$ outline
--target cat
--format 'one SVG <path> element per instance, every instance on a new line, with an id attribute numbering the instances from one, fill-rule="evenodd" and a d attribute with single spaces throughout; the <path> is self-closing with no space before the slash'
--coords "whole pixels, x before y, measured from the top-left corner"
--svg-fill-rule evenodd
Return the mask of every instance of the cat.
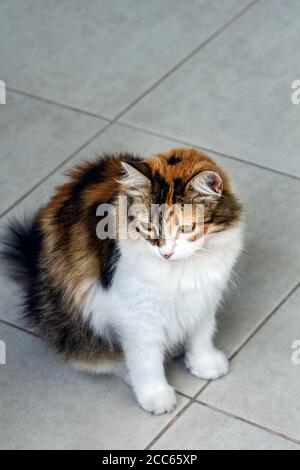
<path id="1" fill-rule="evenodd" d="M 170 413 L 176 405 L 176 395 L 165 376 L 165 360 L 181 347 L 185 352 L 185 364 L 192 374 L 206 380 L 214 380 L 228 373 L 229 363 L 224 354 L 215 348 L 213 340 L 216 329 L 216 313 L 234 266 L 242 249 L 242 208 L 225 171 L 202 152 L 193 148 L 177 148 L 145 159 L 127 153 L 103 155 L 97 159 L 80 164 L 68 173 L 69 180 L 57 190 L 51 201 L 26 223 L 11 222 L 7 235 L 3 255 L 10 266 L 10 273 L 25 288 L 25 316 L 30 325 L 69 363 L 77 369 L 102 374 L 116 374 L 133 387 L 136 398 L 143 409 L 154 414 Z M 154 222 L 148 215 L 151 207 L 162 207 L 171 209 L 162 211 Z M 115 237 L 98 236 L 109 223 L 114 228 Z M 123 200 L 137 209 L 134 216 L 121 208 Z M 107 211 L 99 216 L 100 207 L 105 207 Z M 121 228 L 126 235 L 121 237 Z"/>

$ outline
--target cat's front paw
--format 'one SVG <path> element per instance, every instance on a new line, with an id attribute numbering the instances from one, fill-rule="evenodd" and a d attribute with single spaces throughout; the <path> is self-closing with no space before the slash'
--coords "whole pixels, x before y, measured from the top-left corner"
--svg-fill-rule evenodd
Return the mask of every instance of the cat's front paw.
<path id="1" fill-rule="evenodd" d="M 177 400 L 176 395 L 174 389 L 168 385 L 163 388 L 143 391 L 143 392 L 138 394 L 137 396 L 139 403 L 143 409 L 153 414 L 157 415 L 171 412 L 175 408 Z"/>
<path id="2" fill-rule="evenodd" d="M 206 380 L 216 380 L 224 376 L 228 373 L 229 369 L 229 362 L 225 355 L 219 350 L 215 349 L 196 358 L 192 356 L 187 355 L 185 362 L 187 367 L 191 372 L 191 373 L 199 378 Z"/>

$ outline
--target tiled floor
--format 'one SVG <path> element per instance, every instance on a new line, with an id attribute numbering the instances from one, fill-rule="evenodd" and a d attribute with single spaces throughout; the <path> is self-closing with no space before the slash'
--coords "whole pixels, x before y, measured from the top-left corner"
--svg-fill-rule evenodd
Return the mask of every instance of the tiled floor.
<path id="1" fill-rule="evenodd" d="M 88 2 L 64 0 L 50 2 L 2 0 L 0 4 L 0 79 L 7 81 L 7 105 L 0 104 L 0 224 L 2 228 L 10 216 L 33 210 L 47 200 L 56 185 L 64 179 L 63 172 L 77 161 L 105 151 L 129 150 L 145 155 L 177 145 L 195 145 L 206 149 L 232 174 L 246 209 L 247 223 L 245 252 L 239 264 L 234 287 L 220 313 L 220 328 L 216 342 L 231 357 L 232 367 L 228 377 L 214 383 L 205 383 L 189 375 L 179 359 L 168 367 L 169 379 L 178 392 L 179 402 L 174 414 L 157 417 L 148 415 L 138 407 L 129 388 L 115 378 L 97 378 L 74 373 L 57 359 L 42 341 L 24 327 L 18 309 L 19 290 L 2 276 L 0 280 L 0 338 L 7 346 L 7 366 L 0 365 L 0 448 L 131 449 L 300 449 L 300 375 L 299 354 L 291 347 L 300 337 L 300 105 L 292 104 L 292 82 L 300 78 L 299 36 L 300 32 L 300 5 L 298 0 L 191 0 L 184 2 L 177 0 L 92 0 Z"/>

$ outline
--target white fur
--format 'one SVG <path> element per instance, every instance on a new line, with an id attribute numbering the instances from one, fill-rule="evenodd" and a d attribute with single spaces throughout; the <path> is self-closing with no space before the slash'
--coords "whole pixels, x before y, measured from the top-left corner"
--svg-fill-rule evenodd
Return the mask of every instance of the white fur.
<path id="1" fill-rule="evenodd" d="M 145 240 L 134 241 L 120 240 L 121 256 L 111 289 L 104 291 L 97 282 L 92 288 L 86 303 L 84 315 L 91 325 L 95 333 L 113 343 L 118 341 L 124 352 L 125 362 L 116 366 L 112 364 L 110 371 L 122 376 L 128 382 L 130 381 L 141 406 L 148 411 L 157 414 L 171 411 L 176 403 L 175 391 L 167 384 L 164 368 L 165 353 L 171 351 L 178 345 L 183 344 L 186 351 L 186 365 L 193 374 L 204 379 L 216 379 L 228 372 L 228 362 L 224 355 L 213 346 L 213 338 L 215 331 L 215 315 L 228 281 L 230 274 L 242 247 L 241 226 L 207 237 L 197 254 L 197 243 L 189 243 L 189 248 L 183 243 L 175 247 L 174 255 L 171 260 L 164 259 L 159 251 Z M 107 363 L 101 372 L 108 372 Z M 130 378 L 127 377 L 126 367 Z"/>

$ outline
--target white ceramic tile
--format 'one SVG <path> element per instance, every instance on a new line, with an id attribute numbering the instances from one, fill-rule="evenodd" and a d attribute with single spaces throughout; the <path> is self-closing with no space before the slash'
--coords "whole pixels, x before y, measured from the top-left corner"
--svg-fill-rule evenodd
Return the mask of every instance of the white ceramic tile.
<path id="1" fill-rule="evenodd" d="M 153 416 L 140 409 L 135 400 L 131 389 L 120 380 L 106 377 L 96 377 L 74 372 L 68 366 L 64 365 L 46 349 L 42 342 L 29 334 L 0 323 L 0 339 L 6 343 L 7 353 L 7 365 L 0 367 L 0 387 L 1 391 L 0 410 L 1 427 L 0 432 L 0 449 L 143 449 L 160 431 L 172 417 L 172 415 Z M 179 396 L 179 402 L 176 412 L 185 404 L 185 399 Z"/>
<path id="2" fill-rule="evenodd" d="M 41 2 L 37 0 L 2 0 L 0 6 L 0 39 L 1 79 L 6 80 L 9 85 L 28 92 L 106 116 L 113 117 L 127 106 L 155 82 L 228 21 L 249 4 L 251 0 L 226 0 L 226 2 L 205 0 L 189 0 L 188 5 L 180 0 L 90 0 L 86 3 L 79 0 L 57 0 L 49 2 Z"/>
<path id="3" fill-rule="evenodd" d="M 221 414 L 199 404 L 194 403 L 176 422 L 159 440 L 153 447 L 154 450 L 300 450 L 300 446 L 280 437 L 241 421 Z"/>
<path id="4" fill-rule="evenodd" d="M 300 176 L 300 160 L 299 156 L 300 138 L 300 105 L 292 104 L 292 82 L 299 79 L 299 32 L 300 2 L 293 0 L 265 0 L 259 2 L 225 31 L 196 55 L 133 108 L 122 119 L 127 122 L 218 151 L 295 175 Z"/>
<path id="5" fill-rule="evenodd" d="M 200 396 L 201 400 L 234 414 L 252 421 L 300 441 L 300 406 L 299 399 L 300 367 L 299 363 L 300 325 L 299 309 L 300 301 L 300 288 L 296 293 L 289 299 L 275 315 L 251 341 L 239 355 L 234 359 L 231 374 L 218 383 L 211 384 Z M 298 340 L 298 350 L 291 347 Z"/>
<path id="6" fill-rule="evenodd" d="M 13 204 L 25 193 L 46 176 L 56 167 L 107 124 L 104 120 L 91 117 L 25 97 L 8 93 L 6 105 L 0 104 L 0 131 L 1 135 L 0 158 L 0 214 Z"/>

